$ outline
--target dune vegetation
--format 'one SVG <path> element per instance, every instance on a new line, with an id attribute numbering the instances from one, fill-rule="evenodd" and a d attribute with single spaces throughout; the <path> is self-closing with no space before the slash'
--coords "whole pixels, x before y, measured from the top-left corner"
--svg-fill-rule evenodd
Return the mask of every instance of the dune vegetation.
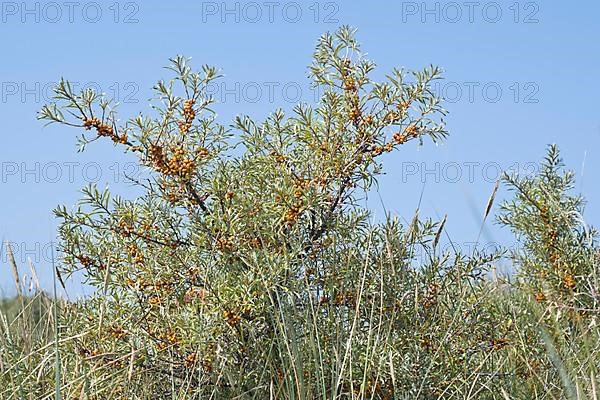
<path id="1" fill-rule="evenodd" d="M 173 80 L 157 82 L 152 107 L 129 119 L 119 117 L 115 103 L 90 89 L 75 93 L 67 80 L 55 87 L 55 102 L 44 106 L 38 117 L 45 122 L 63 125 L 78 134 L 80 149 L 104 139 L 144 167 L 145 177 L 131 181 L 143 195 L 130 199 L 91 185 L 83 188 L 79 204 L 57 207 L 54 212 L 60 221 L 57 268 L 61 280 L 78 271 L 96 294 L 76 302 L 57 299 L 38 290 L 1 303 L 0 328 L 0 395 L 1 399 L 598 399 L 600 355 L 598 252 L 596 231 L 583 221 L 584 199 L 573 192 L 575 175 L 563 166 L 557 146 L 549 145 L 536 174 L 507 173 L 499 184 L 511 190 L 507 199 L 496 198 L 496 186 L 482 215 L 482 223 L 497 223 L 514 233 L 514 250 L 464 252 L 439 248 L 446 235 L 444 223 L 420 215 L 390 216 L 377 223 L 361 200 L 376 188 L 377 178 L 389 164 L 416 146 L 447 139 L 442 101 L 431 89 L 432 82 L 442 78 L 440 69 L 431 65 L 420 71 L 391 70 L 380 83 L 371 79 L 375 64 L 363 56 L 351 28 L 343 27 L 319 38 L 308 74 L 322 95 L 316 104 L 298 104 L 289 114 L 277 109 L 262 123 L 241 115 L 231 124 L 219 121 L 212 107 L 219 108 L 205 90 L 219 75 L 217 68 L 203 65 L 197 73 L 182 56 L 170 61 Z M 504 277 L 491 273 L 499 262 L 510 262 L 512 273 Z"/>

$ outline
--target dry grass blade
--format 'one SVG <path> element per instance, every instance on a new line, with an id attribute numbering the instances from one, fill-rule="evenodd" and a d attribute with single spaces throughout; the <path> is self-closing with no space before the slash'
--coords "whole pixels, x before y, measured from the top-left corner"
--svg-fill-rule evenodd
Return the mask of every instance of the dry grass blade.
<path id="1" fill-rule="evenodd" d="M 11 245 L 8 241 L 5 242 L 6 246 L 9 263 L 10 264 L 14 280 L 16 287 L 18 297 L 22 297 L 22 290 L 20 282 L 20 278 L 17 265 L 14 256 Z"/>
<path id="2" fill-rule="evenodd" d="M 439 241 L 441 234 L 443 231 L 445 224 L 447 220 L 447 214 L 446 214 L 443 219 L 435 236 L 433 243 L 433 247 L 434 249 L 437 248 L 437 245 Z"/>
<path id="3" fill-rule="evenodd" d="M 484 215 L 484 220 L 486 220 L 489 215 L 490 212 L 492 207 L 500 184 L 500 180 L 497 180 L 490 197 L 486 206 L 486 209 Z"/>
<path id="4" fill-rule="evenodd" d="M 42 292 L 41 286 L 39 280 L 36 269 L 31 259 L 32 258 L 28 258 L 28 264 L 32 275 L 32 279 L 35 284 L 37 292 L 40 293 Z"/>
<path id="5" fill-rule="evenodd" d="M 511 400 L 510 397 L 504 388 L 501 388 L 501 392 L 503 397 L 504 397 L 505 400 Z"/>

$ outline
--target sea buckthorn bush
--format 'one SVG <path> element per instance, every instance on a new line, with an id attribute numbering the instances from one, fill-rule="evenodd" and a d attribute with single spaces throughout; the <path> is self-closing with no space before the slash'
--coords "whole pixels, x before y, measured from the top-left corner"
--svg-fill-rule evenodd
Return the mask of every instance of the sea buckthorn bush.
<path id="1" fill-rule="evenodd" d="M 562 171 L 563 164 L 556 146 L 551 146 L 537 176 L 521 177 L 517 174 L 505 174 L 505 180 L 515 193 L 514 200 L 503 202 L 498 221 L 511 228 L 519 240 L 521 251 L 512 253 L 515 264 L 519 266 L 519 277 L 526 288 L 535 290 L 533 294 L 537 302 L 547 302 L 557 307 L 571 307 L 575 317 L 581 312 L 598 309 L 598 297 L 593 295 L 593 289 L 598 287 L 596 268 L 598 259 L 597 238 L 596 230 L 586 225 L 583 216 L 584 199 L 580 196 L 569 193 L 574 187 L 574 173 L 570 171 Z"/>
<path id="2" fill-rule="evenodd" d="M 550 145 L 544 159 L 540 164 L 540 170 L 536 175 L 521 176 L 517 173 L 505 173 L 504 180 L 515 197 L 501 203 L 498 222 L 510 228 L 515 235 L 518 245 L 509 255 L 515 270 L 513 286 L 520 299 L 515 299 L 523 336 L 529 345 L 526 353 L 513 358 L 526 361 L 518 363 L 519 369 L 529 380 L 528 392 L 542 390 L 551 398 L 598 399 L 597 380 L 600 357 L 598 350 L 600 334 L 597 324 L 600 307 L 598 294 L 600 289 L 599 272 L 600 251 L 597 240 L 598 236 L 596 229 L 586 224 L 583 216 L 585 202 L 583 196 L 573 194 L 575 173 L 565 169 L 557 145 Z M 542 381 L 544 385 L 535 384 L 535 380 Z"/>
<path id="3" fill-rule="evenodd" d="M 571 196 L 572 174 L 561 175 L 558 151 L 552 147 L 541 173 L 533 177 L 505 176 L 505 183 L 515 190 L 515 198 L 502 204 L 499 222 L 511 228 L 524 246 L 512 255 L 516 273 L 511 280 L 490 279 L 492 267 L 506 258 L 506 251 L 464 253 L 441 250 L 445 222 L 420 217 L 418 211 L 404 223 L 392 215 L 377 223 L 361 202 L 376 186 L 385 153 L 403 153 L 427 140 L 438 141 L 446 137 L 441 100 L 430 88 L 433 81 L 441 78 L 440 68 L 430 66 L 421 71 L 392 70 L 380 83 L 372 80 L 375 64 L 364 57 L 350 28 L 344 27 L 319 38 L 308 73 L 321 96 L 317 104 L 299 104 L 289 113 L 277 109 L 262 123 L 242 114 L 229 126 L 218 121 L 207 87 L 220 76 L 216 68 L 204 65 L 197 73 L 182 56 L 171 60 L 172 81 L 158 81 L 151 109 L 128 120 L 119 119 L 115 103 L 91 89 L 76 93 L 67 80 L 55 88 L 55 102 L 42 108 L 39 119 L 80 129 L 80 150 L 98 140 L 108 140 L 144 167 L 144 175 L 130 180 L 142 193 L 130 199 L 90 185 L 84 188 L 77 207 L 58 206 L 54 213 L 60 220 L 60 279 L 79 274 L 95 293 L 77 302 L 54 302 L 55 331 L 37 351 L 2 351 L 2 362 L 13 360 L 21 372 L 6 385 L 6 398 L 49 398 L 53 395 L 81 399 L 459 399 L 558 398 L 591 394 L 598 362 L 596 316 L 598 252 L 594 232 L 582 222 L 582 199 Z M 568 358 L 572 351 L 585 344 L 588 356 Z"/>

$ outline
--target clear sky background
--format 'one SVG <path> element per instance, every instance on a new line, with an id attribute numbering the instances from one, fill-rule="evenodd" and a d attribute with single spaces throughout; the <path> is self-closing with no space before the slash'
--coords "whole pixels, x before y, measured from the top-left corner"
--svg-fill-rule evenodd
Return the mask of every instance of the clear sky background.
<path id="1" fill-rule="evenodd" d="M 83 153 L 76 153 L 75 138 L 80 132 L 60 126 L 44 127 L 35 117 L 41 106 L 51 100 L 51 85 L 63 76 L 81 87 L 92 86 L 118 99 L 123 119 L 147 108 L 154 81 L 170 76 L 164 68 L 170 57 L 181 54 L 192 58 L 193 66 L 217 65 L 225 76 L 213 89 L 220 104 L 215 107 L 225 125 L 237 114 L 248 114 L 260 121 L 278 106 L 289 110 L 297 101 L 315 101 L 306 76 L 315 42 L 322 33 L 347 23 L 357 28 L 362 49 L 379 65 L 374 77 L 381 77 L 395 66 L 418 69 L 432 63 L 443 67 L 446 79 L 436 89 L 447 98 L 449 139 L 438 147 L 428 142 L 421 148 L 410 145 L 388 159 L 379 196 L 373 193 L 368 204 L 379 218 L 383 215 L 382 202 L 389 212 L 410 220 L 422 194 L 421 216 L 441 217 L 448 213 L 447 232 L 457 245 L 467 251 L 478 236 L 486 204 L 501 169 L 535 170 L 549 143 L 559 144 L 567 164 L 578 172 L 578 190 L 587 197 L 586 219 L 595 226 L 600 216 L 599 160 L 600 128 L 599 97 L 600 44 L 599 1 L 414 2 L 410 1 L 270 1 L 263 2 L 155 1 L 0 2 L 0 239 L 12 241 L 21 273 L 28 274 L 27 258 L 34 260 L 44 287 L 51 288 L 50 243 L 56 236 L 57 222 L 50 211 L 58 204 L 73 205 L 79 196 L 78 190 L 91 180 L 115 193 L 133 194 L 121 175 L 135 173 L 134 159 L 116 152 L 109 143 L 96 143 Z M 482 240 L 484 246 L 496 243 L 511 246 L 511 235 L 488 220 Z M 0 292 L 9 295 L 15 292 L 5 250 L 2 246 L 0 265 Z M 69 295 L 76 296 L 87 290 L 72 281 Z M 506 198 L 506 191 L 499 191 L 499 199 Z"/>

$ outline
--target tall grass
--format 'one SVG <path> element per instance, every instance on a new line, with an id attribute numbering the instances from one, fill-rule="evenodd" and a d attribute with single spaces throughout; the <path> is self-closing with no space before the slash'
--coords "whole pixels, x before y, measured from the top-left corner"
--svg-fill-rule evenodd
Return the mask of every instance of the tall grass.
<path id="1" fill-rule="evenodd" d="M 600 361 L 599 332 L 594 320 L 575 322 L 562 320 L 557 310 L 534 301 L 526 292 L 506 281 L 494 281 L 477 273 L 487 265 L 485 257 L 474 263 L 459 255 L 433 254 L 424 269 L 408 269 L 407 259 L 397 257 L 401 245 L 413 251 L 419 244 L 410 242 L 410 231 L 421 229 L 416 224 L 406 232 L 398 232 L 392 223 L 384 235 L 374 230 L 366 236 L 363 249 L 365 256 L 359 266 L 350 261 L 338 269 L 350 268 L 357 279 L 349 288 L 347 304 L 322 306 L 324 293 L 309 297 L 301 303 L 292 293 L 279 292 L 273 301 L 276 334 L 271 342 L 260 336 L 248 337 L 248 346 L 254 345 L 254 359 L 263 361 L 263 365 L 252 365 L 253 359 L 240 361 L 250 364 L 248 369 L 233 368 L 222 362 L 213 388 L 200 394 L 195 387 L 202 378 L 198 375 L 179 379 L 175 370 L 163 371 L 169 390 L 156 393 L 155 372 L 147 369 L 147 376 L 134 372 L 133 357 L 123 360 L 125 373 L 106 365 L 90 363 L 89 358 L 72 353 L 79 336 L 61 337 L 60 332 L 82 305 L 48 297 L 43 291 L 25 292 L 21 297 L 1 302 L 0 359 L 1 399 L 33 399 L 70 398 L 83 399 L 227 398 L 248 399 L 545 399 L 598 399 L 597 367 Z M 239 370 L 253 371 L 254 376 L 239 377 Z M 439 285 L 434 299 L 430 289 Z M 314 290 L 306 278 L 307 289 Z M 110 355 L 98 354 L 97 359 Z"/>

